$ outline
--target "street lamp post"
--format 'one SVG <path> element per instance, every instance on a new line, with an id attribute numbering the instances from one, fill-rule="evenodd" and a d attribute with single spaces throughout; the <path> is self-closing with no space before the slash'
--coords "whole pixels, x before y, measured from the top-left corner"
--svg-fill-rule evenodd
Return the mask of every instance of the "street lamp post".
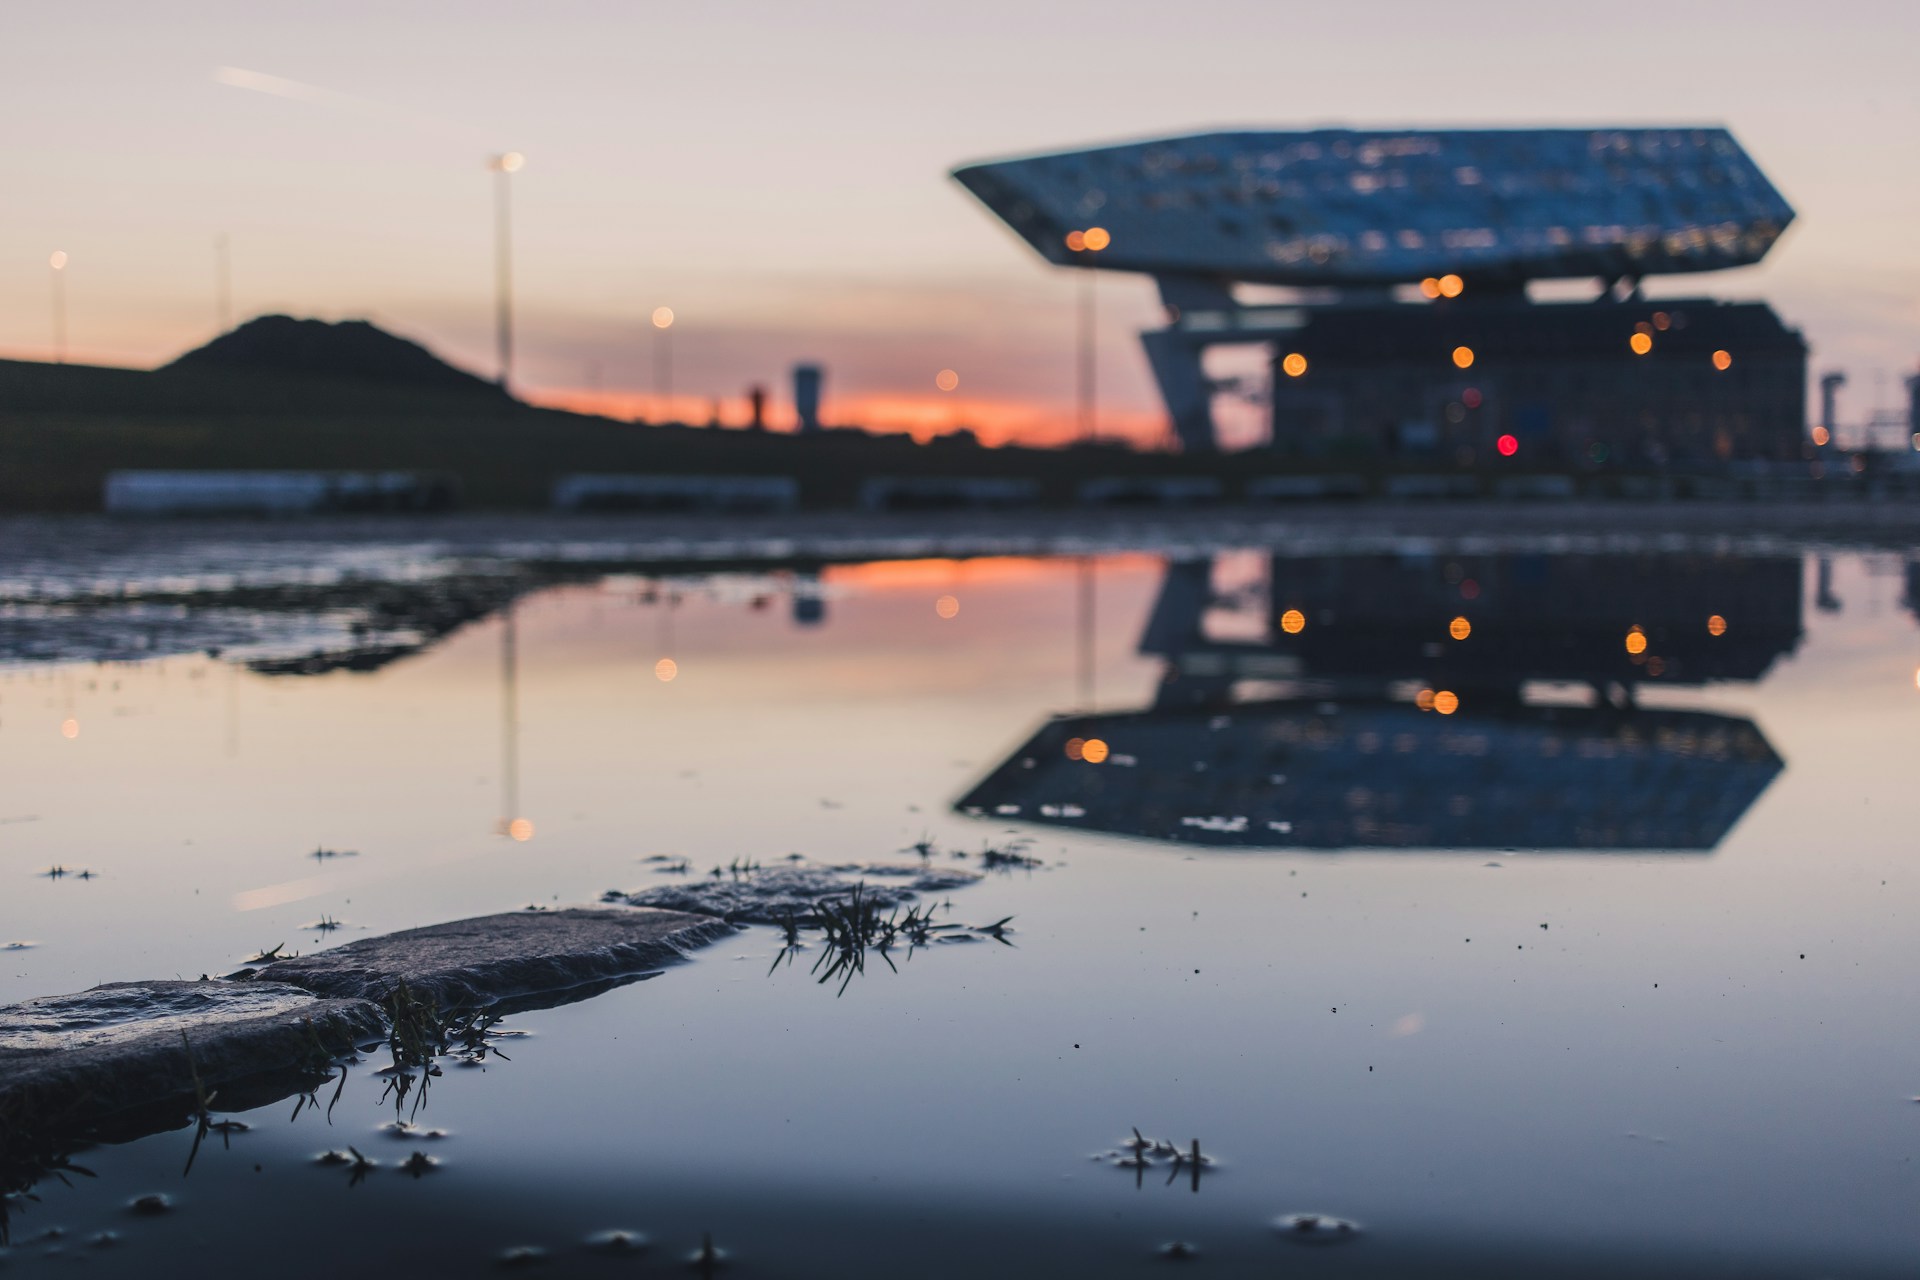
<path id="1" fill-rule="evenodd" d="M 508 388 L 511 375 L 513 345 L 512 326 L 512 289 L 510 176 L 524 165 L 524 156 L 516 151 L 495 155 L 489 162 L 489 168 L 496 174 L 495 197 L 496 321 L 498 361 L 498 383 L 503 390 Z"/>
<path id="2" fill-rule="evenodd" d="M 70 257 L 66 252 L 57 250 L 50 254 L 52 326 L 55 363 L 64 364 L 66 357 L 66 307 L 64 273 Z"/>
<path id="3" fill-rule="evenodd" d="M 216 258 L 216 298 L 219 332 L 224 333 L 232 329 L 232 309 L 230 239 L 228 233 L 222 232 L 216 238 L 215 244 Z"/>
<path id="4" fill-rule="evenodd" d="M 675 317 L 671 307 L 659 306 L 651 313 L 651 322 L 656 331 L 654 350 L 654 383 L 660 405 L 657 416 L 661 422 L 671 421 L 672 412 L 672 347 L 671 332 Z"/>
<path id="5" fill-rule="evenodd" d="M 1077 427 L 1080 440 L 1090 442 L 1096 437 L 1095 405 L 1096 399 L 1096 339 L 1095 270 L 1089 265 L 1084 268 L 1077 308 Z M 1111 243 L 1110 233 L 1098 226 L 1070 232 L 1066 238 L 1067 247 L 1076 254 L 1097 254 Z"/>

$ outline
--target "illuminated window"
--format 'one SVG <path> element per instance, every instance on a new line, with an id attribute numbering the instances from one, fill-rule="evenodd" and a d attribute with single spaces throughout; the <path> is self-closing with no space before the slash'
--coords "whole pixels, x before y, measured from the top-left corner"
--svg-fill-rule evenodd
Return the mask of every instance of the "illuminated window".
<path id="1" fill-rule="evenodd" d="M 1297 634 L 1304 630 L 1306 623 L 1305 615 L 1299 609 L 1289 609 L 1283 613 L 1280 622 L 1282 630 L 1288 634 Z"/>

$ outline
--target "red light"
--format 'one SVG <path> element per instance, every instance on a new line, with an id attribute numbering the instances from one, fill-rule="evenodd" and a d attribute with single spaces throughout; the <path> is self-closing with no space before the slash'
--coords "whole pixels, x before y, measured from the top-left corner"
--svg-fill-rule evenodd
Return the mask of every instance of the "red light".
<path id="1" fill-rule="evenodd" d="M 1462 403 L 1469 409 L 1478 409 L 1482 403 L 1482 394 L 1475 388 L 1469 387 L 1462 392 L 1461 399 Z"/>
<path id="2" fill-rule="evenodd" d="M 1517 453 L 1519 445 L 1517 438 L 1511 434 L 1503 434 L 1497 440 L 1497 449 L 1502 456 L 1511 457 Z"/>

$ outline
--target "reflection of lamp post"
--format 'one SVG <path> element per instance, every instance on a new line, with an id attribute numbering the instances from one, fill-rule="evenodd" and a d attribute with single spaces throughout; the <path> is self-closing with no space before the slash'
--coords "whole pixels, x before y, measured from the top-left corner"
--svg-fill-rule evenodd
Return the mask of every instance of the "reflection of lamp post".
<path id="1" fill-rule="evenodd" d="M 656 331 L 654 352 L 655 362 L 654 378 L 656 391 L 661 400 L 659 418 L 662 423 L 671 419 L 672 371 L 671 327 L 675 318 L 671 307 L 659 306 L 652 312 L 651 321 Z"/>
<path id="2" fill-rule="evenodd" d="M 50 255 L 52 322 L 55 363 L 64 363 L 66 355 L 66 317 L 64 272 L 69 260 L 68 254 L 63 251 L 55 251 Z"/>
<path id="3" fill-rule="evenodd" d="M 1077 325 L 1078 383 L 1078 430 L 1081 440 L 1091 441 L 1096 435 L 1095 416 L 1095 274 L 1090 266 L 1084 270 L 1079 301 Z M 1111 242 L 1111 234 L 1099 226 L 1067 233 L 1066 243 L 1071 252 L 1091 254 L 1104 250 Z"/>
<path id="4" fill-rule="evenodd" d="M 495 155 L 489 162 L 489 168 L 497 175 L 495 207 L 496 313 L 498 364 L 498 384 L 505 390 L 509 384 L 512 360 L 512 305 L 510 195 L 510 176 L 524 166 L 524 156 L 516 151 Z"/>
<path id="5" fill-rule="evenodd" d="M 217 314 L 219 332 L 224 333 L 232 329 L 232 308 L 230 254 L 230 241 L 227 233 L 222 232 L 215 238 Z"/>
<path id="6" fill-rule="evenodd" d="M 502 613 L 501 650 L 502 735 L 502 814 L 496 826 L 498 833 L 523 843 L 533 837 L 533 823 L 519 813 L 520 790 L 517 634 L 516 615 L 517 601 L 509 600 Z"/>

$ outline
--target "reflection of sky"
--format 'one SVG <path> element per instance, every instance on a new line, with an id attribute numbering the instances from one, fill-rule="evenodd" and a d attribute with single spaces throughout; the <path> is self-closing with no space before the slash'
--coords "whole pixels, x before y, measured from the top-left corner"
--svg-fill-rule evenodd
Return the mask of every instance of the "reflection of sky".
<path id="1" fill-rule="evenodd" d="M 828 363 L 827 412 L 932 427 L 962 419 L 1034 431 L 1068 415 L 1072 286 L 1046 272 L 943 174 L 963 160 L 1218 124 L 1725 122 L 1803 215 L 1769 264 L 1705 287 L 1771 298 L 1829 360 L 1853 369 L 1852 403 L 1890 402 L 1920 336 L 1920 263 L 1910 235 L 1920 196 L 1905 158 L 1920 112 L 1907 65 L 1917 17 L 1905 2 L 1672 4 L 1632 31 L 1630 73 L 1622 73 L 1621 14 L 1487 0 L 1423 7 L 1387 0 L 1304 9 L 1234 0 L 1197 6 L 989 3 L 905 13 L 881 4 L 632 6 L 576 1 L 539 7 L 335 5 L 307 14 L 226 1 L 183 15 L 125 3 L 43 6 L 12 16 L 0 60 L 0 111 L 15 121 L 0 239 L 0 352 L 41 355 L 48 346 L 46 255 L 68 250 L 72 347 L 86 358 L 149 364 L 207 337 L 214 317 L 213 236 L 231 233 L 237 311 L 373 316 L 482 369 L 490 363 L 488 151 L 514 147 L 531 157 L 515 183 L 524 380 L 550 392 L 648 392 L 647 312 L 671 303 L 681 412 L 761 379 L 779 387 L 796 358 Z M 1158 314 L 1149 285 L 1117 279 L 1104 289 L 1103 392 L 1120 425 L 1150 422 L 1157 409 L 1131 332 Z M 327 91 L 306 102 L 216 84 L 221 65 L 286 77 Z M 940 367 L 961 372 L 954 405 L 932 389 Z"/>
<path id="2" fill-rule="evenodd" d="M 1033 850 L 1057 866 L 954 893 L 959 919 L 1015 918 L 1017 948 L 949 947 L 861 981 L 838 1002 L 797 967 L 766 979 L 774 935 L 750 930 L 658 980 L 518 1022 L 539 1032 L 486 1073 L 449 1071 L 428 1102 L 447 1169 L 417 1186 L 390 1173 L 327 1210 L 352 1248 L 369 1222 L 478 1260 L 509 1243 L 566 1247 L 590 1230 L 631 1224 L 689 1248 L 703 1229 L 747 1255 L 819 1258 L 883 1239 L 903 1221 L 971 1263 L 988 1220 L 996 1247 L 1063 1248 L 1123 1273 L 1162 1238 L 1198 1238 L 1219 1259 L 1273 1260 L 1265 1220 L 1289 1210 L 1344 1212 L 1367 1224 L 1382 1255 L 1445 1239 L 1484 1249 L 1537 1241 L 1674 1250 L 1693 1243 L 1764 1263 L 1912 1257 L 1909 1107 L 1918 1039 L 1911 1020 L 1913 763 L 1920 745 L 1915 629 L 1890 562 L 1849 560 L 1835 574 L 1841 614 L 1808 613 L 1806 643 L 1758 684 L 1658 692 L 1659 703 L 1752 717 L 1789 764 L 1710 859 L 1211 853 L 1046 830 Z M 1004 562 L 837 571 L 823 627 L 795 628 L 783 608 L 688 592 L 670 626 L 626 584 L 539 594 L 519 609 L 522 794 L 538 834 L 523 846 L 496 839 L 499 629 L 487 622 L 373 676 L 267 680 L 199 661 L 0 676 L 0 773 L 7 785 L 0 824 L 0 937 L 39 940 L 0 965 L 0 999 L 134 976 L 194 975 L 280 941 L 310 950 L 299 925 L 326 913 L 375 931 L 656 881 L 645 854 L 685 853 L 699 866 L 796 850 L 833 860 L 889 854 L 922 834 L 973 848 L 1002 825 L 954 818 L 944 806 L 1073 692 L 1072 567 Z M 376 1086 L 356 1077 L 331 1127 L 262 1112 L 229 1153 L 209 1149 L 181 1196 L 238 1224 L 314 1209 L 284 1185 L 338 1190 L 304 1164 L 311 1151 L 374 1138 Z M 77 1233 L 115 1226 L 128 1195 L 175 1184 L 186 1134 L 88 1155 L 102 1182 L 49 1192 L 46 1216 Z M 1151 698 L 1158 667 L 1131 656 L 1159 571 L 1138 560 L 1101 571 L 1099 703 L 1124 710 Z M 1198 1198 L 1087 1161 L 1133 1124 L 1216 1151 L 1227 1163 Z M 105 1265 L 147 1266 L 199 1235 L 156 1232 Z M 53 861 L 100 871 L 93 882 L 30 878 Z M 360 855 L 323 864 L 302 858 L 318 842 Z M 671 685 L 650 674 L 669 648 L 681 666 Z"/>

